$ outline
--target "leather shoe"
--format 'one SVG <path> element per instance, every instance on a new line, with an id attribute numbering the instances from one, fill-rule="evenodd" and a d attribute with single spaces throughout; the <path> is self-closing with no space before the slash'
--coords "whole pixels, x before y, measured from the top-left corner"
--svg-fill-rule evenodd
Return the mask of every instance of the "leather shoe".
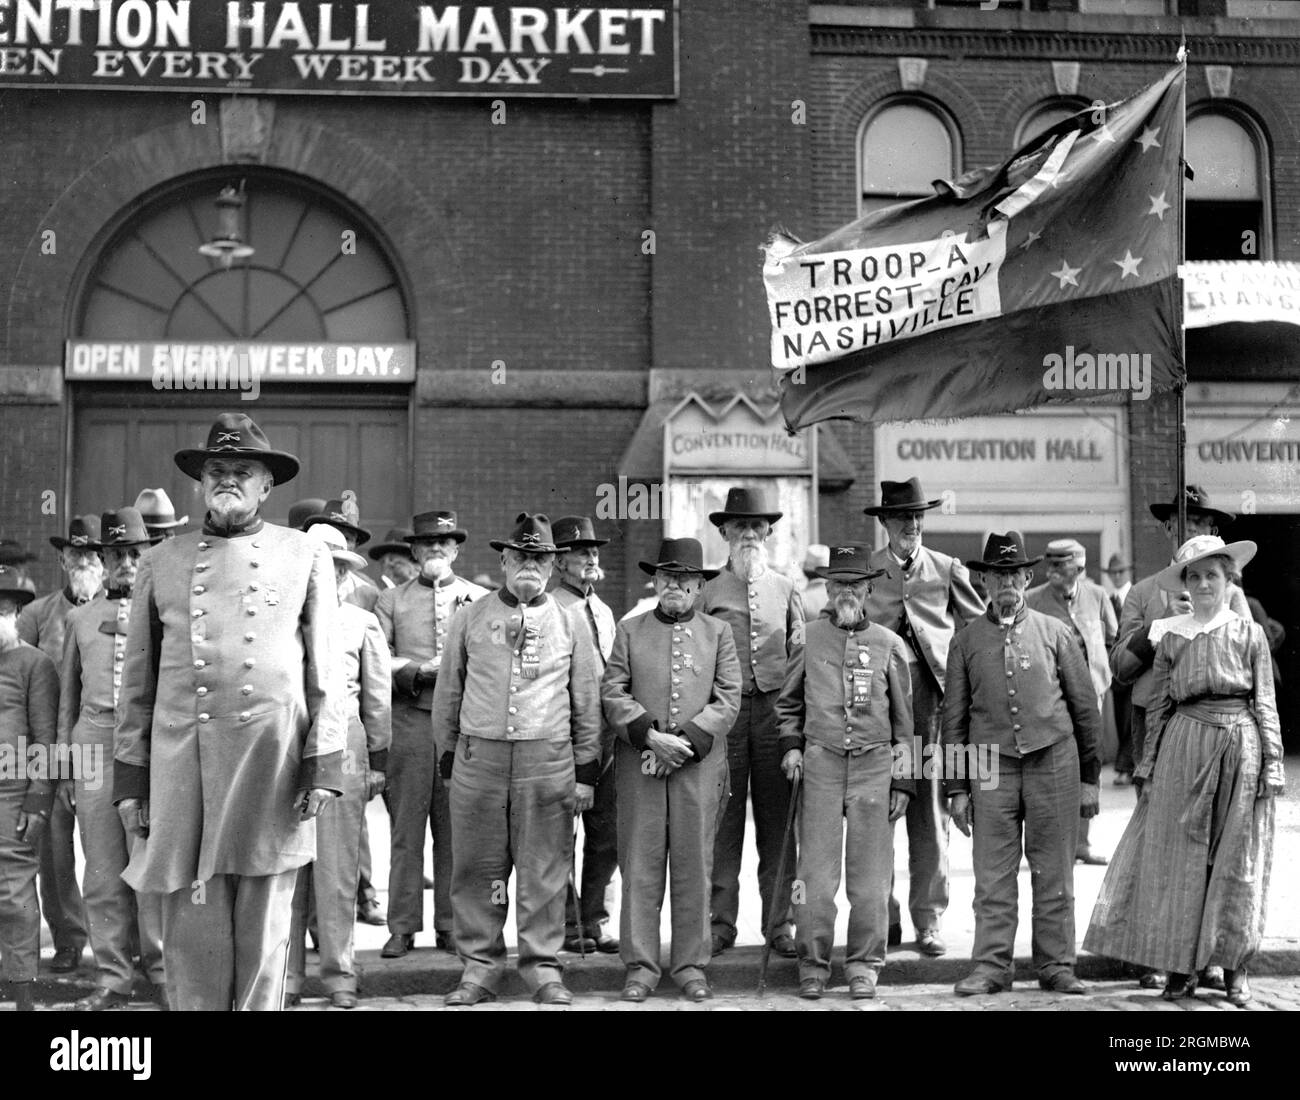
<path id="1" fill-rule="evenodd" d="M 1132 785 L 1132 777 L 1131 773 L 1125 772 L 1117 772 L 1111 784 L 1115 787 L 1127 787 Z"/>
<path id="2" fill-rule="evenodd" d="M 778 955 L 785 958 L 797 958 L 797 947 L 794 938 L 788 933 L 781 933 L 774 938 L 772 945 L 773 951 Z"/>
<path id="3" fill-rule="evenodd" d="M 369 898 L 357 906 L 357 920 L 362 923 L 375 926 L 382 926 L 386 924 L 387 920 L 386 914 L 383 908 L 375 898 Z"/>
<path id="4" fill-rule="evenodd" d="M 122 1009 L 126 1007 L 130 1001 L 129 995 L 101 988 L 84 998 L 77 1001 L 74 1006 L 74 1011 L 84 1011 L 89 1012 Z"/>
<path id="5" fill-rule="evenodd" d="M 1088 987 L 1072 970 L 1058 970 L 1047 977 L 1039 979 L 1040 988 L 1049 992 L 1069 994 L 1084 994 L 1088 992 Z"/>
<path id="6" fill-rule="evenodd" d="M 641 1003 L 647 1000 L 652 991 L 648 985 L 639 981 L 631 980 L 626 983 L 623 990 L 621 999 L 628 1002 Z"/>
<path id="7" fill-rule="evenodd" d="M 552 981 L 544 984 L 534 993 L 533 1000 L 538 1004 L 561 1005 L 571 1005 L 573 1001 L 573 994 L 560 981 Z"/>
<path id="8" fill-rule="evenodd" d="M 734 940 L 729 940 L 717 933 L 713 933 L 711 940 L 711 955 L 716 956 L 733 946 Z"/>
<path id="9" fill-rule="evenodd" d="M 1003 993 L 1009 989 L 1007 985 L 999 982 L 987 975 L 979 973 L 974 973 L 957 982 L 954 987 L 954 991 L 957 995 L 966 996 Z"/>
<path id="10" fill-rule="evenodd" d="M 1238 1007 L 1242 1007 L 1250 1001 L 1253 996 L 1249 985 L 1247 972 L 1244 967 L 1236 970 L 1224 969 L 1224 975 L 1228 1002 Z"/>
<path id="11" fill-rule="evenodd" d="M 453 953 L 457 953 L 457 948 L 451 932 L 445 931 L 437 931 L 435 937 L 435 948 Z"/>
<path id="12" fill-rule="evenodd" d="M 50 963 L 50 970 L 59 973 L 65 973 L 77 970 L 81 964 L 82 948 L 63 948 L 56 951 Z"/>
<path id="13" fill-rule="evenodd" d="M 286 1010 L 290 1008 L 299 1006 L 301 1003 L 301 994 L 297 993 L 285 993 L 283 1006 Z"/>
<path id="14" fill-rule="evenodd" d="M 384 944 L 380 953 L 381 958 L 397 958 L 402 957 L 414 948 L 414 934 L 398 933 L 393 933 Z"/>
<path id="15" fill-rule="evenodd" d="M 936 929 L 927 929 L 918 932 L 916 941 L 918 950 L 921 954 L 931 957 L 938 957 L 944 955 L 947 950 L 946 944 Z"/>
<path id="16" fill-rule="evenodd" d="M 1154 990 L 1165 989 L 1168 979 L 1166 972 L 1157 970 L 1149 970 L 1139 978 L 1139 988 Z"/>
<path id="17" fill-rule="evenodd" d="M 1162 994 L 1163 999 L 1171 1001 L 1181 999 L 1191 998 L 1195 996 L 1196 984 L 1194 976 L 1175 972 L 1169 972 L 1164 990 Z"/>
<path id="18" fill-rule="evenodd" d="M 873 999 L 876 995 L 877 978 L 875 974 L 859 975 L 850 978 L 849 991 L 851 999 Z"/>
<path id="19" fill-rule="evenodd" d="M 575 935 L 564 938 L 563 950 L 579 954 L 587 954 L 594 953 L 596 949 L 596 940 L 585 935 L 579 936 Z"/>
<path id="20" fill-rule="evenodd" d="M 462 982 L 457 989 L 446 996 L 444 1003 L 449 1007 L 462 1006 L 469 1007 L 480 1003 L 496 1001 L 496 994 L 486 988 L 470 982 Z"/>
<path id="21" fill-rule="evenodd" d="M 34 989 L 35 981 L 9 982 L 9 988 L 15 1003 L 15 1012 L 35 1012 Z"/>
<path id="22" fill-rule="evenodd" d="M 620 948 L 619 941 L 602 930 L 601 929 L 595 938 L 595 947 L 598 952 L 606 954 L 614 954 L 618 953 Z"/>
<path id="23" fill-rule="evenodd" d="M 348 990 L 336 990 L 330 994 L 330 1003 L 331 1007 L 343 1009 L 352 1009 L 356 1008 L 358 1000 L 356 992 Z"/>
<path id="24" fill-rule="evenodd" d="M 820 999 L 825 991 L 825 982 L 822 978 L 811 977 L 800 980 L 798 996 L 803 999 L 813 1000 Z"/>
<path id="25" fill-rule="evenodd" d="M 1076 861 L 1088 865 L 1095 865 L 1100 866 L 1108 864 L 1108 857 L 1093 852 L 1090 848 L 1076 853 Z"/>
<path id="26" fill-rule="evenodd" d="M 712 997 L 712 990 L 704 979 L 694 979 L 685 983 L 682 989 L 682 994 L 685 999 L 699 1003 Z"/>
<path id="27" fill-rule="evenodd" d="M 887 940 L 887 946 L 892 947 L 901 945 L 902 939 L 902 929 L 901 924 L 890 924 L 888 927 Z"/>
<path id="28" fill-rule="evenodd" d="M 1198 973 L 1197 987 L 1227 992 L 1226 970 L 1218 965 L 1206 967 Z"/>

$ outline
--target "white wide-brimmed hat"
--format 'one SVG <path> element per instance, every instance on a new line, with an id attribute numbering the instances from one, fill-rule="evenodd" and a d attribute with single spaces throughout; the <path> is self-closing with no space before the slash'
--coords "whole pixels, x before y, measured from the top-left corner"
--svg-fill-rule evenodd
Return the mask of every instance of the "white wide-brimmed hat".
<path id="1" fill-rule="evenodd" d="M 1176 552 L 1174 563 L 1159 572 L 1156 576 L 1158 586 L 1167 591 L 1179 592 L 1186 587 L 1181 575 L 1189 565 L 1210 557 L 1225 556 L 1231 558 L 1238 573 L 1254 558 L 1258 548 L 1256 542 L 1244 540 L 1226 544 L 1218 535 L 1199 535 L 1187 540 Z"/>
<path id="2" fill-rule="evenodd" d="M 322 523 L 315 523 L 308 528 L 306 533 L 326 545 L 335 561 L 342 561 L 357 570 L 366 567 L 366 561 L 360 555 L 348 550 L 345 537 L 342 531 L 330 524 Z"/>

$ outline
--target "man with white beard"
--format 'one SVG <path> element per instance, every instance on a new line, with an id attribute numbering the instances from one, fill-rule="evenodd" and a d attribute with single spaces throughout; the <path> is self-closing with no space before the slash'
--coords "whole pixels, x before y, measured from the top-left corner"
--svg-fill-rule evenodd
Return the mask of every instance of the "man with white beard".
<path id="1" fill-rule="evenodd" d="M 415 934 L 424 928 L 424 842 L 427 823 L 433 839 L 435 946 L 453 951 L 451 897 L 451 832 L 447 785 L 438 773 L 430 711 L 450 622 L 461 607 L 487 594 L 485 589 L 453 574 L 452 568 L 468 532 L 459 527 L 455 511 L 433 510 L 414 516 L 413 533 L 405 538 L 421 572 L 412 580 L 382 592 L 373 608 L 391 651 L 393 688 L 392 735 L 387 774 L 387 803 L 391 820 L 391 854 L 388 918 L 389 937 L 380 953 L 385 958 L 402 957 L 414 947 Z"/>
<path id="2" fill-rule="evenodd" d="M 60 564 L 66 578 L 65 587 L 27 604 L 18 618 L 18 632 L 21 640 L 42 650 L 61 667 L 68 612 L 95 599 L 103 583 L 103 563 L 94 545 L 100 538 L 100 516 L 91 514 L 71 518 L 68 537 L 52 536 L 49 543 L 58 551 Z M 49 824 L 40 845 L 40 871 L 39 880 L 41 907 L 52 934 L 55 952 L 50 968 L 57 972 L 70 972 L 78 967 L 87 938 L 82 898 L 76 879 L 74 844 L 75 817 L 63 800 L 55 800 Z"/>
<path id="3" fill-rule="evenodd" d="M 706 583 L 699 605 L 702 612 L 725 620 L 732 628 L 742 672 L 742 697 L 739 715 L 727 738 L 730 793 L 716 833 L 711 906 L 712 950 L 715 955 L 735 944 L 739 906 L 739 876 L 745 829 L 747 794 L 752 787 L 763 930 L 774 929 L 773 948 L 781 956 L 794 957 L 796 949 L 792 933 L 793 858 L 787 862 L 784 881 L 777 883 L 776 877 L 789 806 L 790 786 L 781 769 L 775 706 L 790 656 L 803 643 L 804 621 L 800 597 L 791 580 L 768 568 L 765 541 L 782 513 L 768 508 L 761 490 L 733 486 L 729 491 L 724 509 L 709 515 L 730 547 L 729 561 L 720 574 Z M 775 927 L 768 920 L 776 906 Z"/>
<path id="4" fill-rule="evenodd" d="M 815 570 L 827 584 L 828 606 L 821 616 L 807 626 L 805 644 L 794 652 L 777 708 L 783 771 L 792 780 L 803 770 L 804 793 L 798 828 L 798 880 L 804 884 L 803 901 L 796 906 L 801 998 L 820 999 L 830 978 L 838 893 L 843 862 L 850 910 L 844 967 L 853 999 L 872 999 L 886 956 L 893 822 L 903 815 L 916 787 L 913 767 L 893 767 L 896 752 L 900 761 L 911 761 L 912 733 L 911 685 L 906 646 L 897 634 L 869 620 L 865 609 L 872 581 L 885 573 L 870 566 L 868 547 L 841 544 L 829 549 L 829 565 Z"/>

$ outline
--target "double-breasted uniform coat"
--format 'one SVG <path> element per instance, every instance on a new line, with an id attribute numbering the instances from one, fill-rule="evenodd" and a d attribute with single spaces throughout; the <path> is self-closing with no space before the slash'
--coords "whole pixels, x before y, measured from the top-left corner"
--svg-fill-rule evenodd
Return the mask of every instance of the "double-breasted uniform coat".
<path id="1" fill-rule="evenodd" d="M 712 952 L 709 899 L 716 826 L 727 785 L 727 735 L 740 708 L 741 672 L 731 629 L 722 619 L 692 611 L 676 616 L 657 609 L 620 623 L 600 690 L 605 714 L 616 735 L 619 857 L 622 886 L 619 950 L 630 980 L 655 988 L 661 976 L 659 932 L 665 885 L 670 884 L 672 934 L 670 976 L 679 987 L 702 978 Z M 654 777 L 654 754 L 644 746 L 650 728 L 687 738 L 693 748 L 693 759 L 663 778 Z"/>
<path id="2" fill-rule="evenodd" d="M 914 733 L 923 745 L 939 743 L 947 661 L 954 633 L 981 615 L 985 606 L 972 585 L 967 567 L 958 560 L 922 545 L 914 554 L 906 571 L 887 545 L 869 556 L 869 567 L 887 574 L 874 580 L 865 608 L 868 619 L 898 634 L 906 645 L 912 693 Z M 909 910 L 915 931 L 937 930 L 949 899 L 948 848 L 948 814 L 937 771 L 922 780 L 906 811 L 909 870 Z M 899 908 L 891 888 L 889 902 L 891 926 L 900 924 Z"/>
<path id="3" fill-rule="evenodd" d="M 77 608 L 68 615 L 61 675 L 59 744 L 75 747 L 81 765 L 74 779 L 76 813 L 85 861 L 82 887 L 87 924 L 100 987 L 118 994 L 131 994 L 134 977 L 132 950 L 135 930 L 144 971 L 155 987 L 164 985 L 161 895 L 154 893 L 137 894 L 121 879 L 134 846 L 144 841 L 127 834 L 113 803 L 113 776 L 115 710 L 123 678 L 132 597 L 124 592 L 111 594 Z"/>
<path id="4" fill-rule="evenodd" d="M 205 528 L 160 544 L 141 559 L 135 590 L 116 732 L 115 803 L 129 797 L 149 799 L 149 835 L 133 854 L 124 879 L 138 891 L 164 894 L 164 960 L 174 1007 L 181 1009 L 281 1008 L 296 870 L 316 856 L 316 826 L 294 806 L 297 791 L 317 787 L 341 792 L 341 765 L 347 737 L 334 565 L 326 546 L 302 533 L 258 520 L 228 534 Z"/>

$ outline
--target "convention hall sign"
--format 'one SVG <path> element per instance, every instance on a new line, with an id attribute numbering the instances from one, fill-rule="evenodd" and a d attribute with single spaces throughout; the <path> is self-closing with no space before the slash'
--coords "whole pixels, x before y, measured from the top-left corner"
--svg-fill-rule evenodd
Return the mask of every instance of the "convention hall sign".
<path id="1" fill-rule="evenodd" d="M 364 3 L 269 0 L 0 0 L 0 86 L 158 91 L 411 96 L 531 96 L 613 98 L 674 98 L 677 94 L 677 0 L 639 6 L 416 3 L 410 0 Z"/>

